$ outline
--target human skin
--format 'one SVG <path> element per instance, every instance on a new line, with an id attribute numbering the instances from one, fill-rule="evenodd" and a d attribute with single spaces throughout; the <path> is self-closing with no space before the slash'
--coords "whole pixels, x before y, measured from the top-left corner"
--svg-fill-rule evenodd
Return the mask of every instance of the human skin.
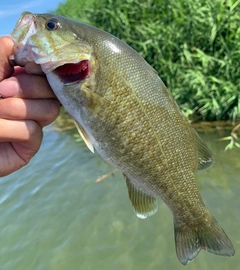
<path id="1" fill-rule="evenodd" d="M 33 63 L 29 63 L 25 68 L 18 67 L 14 67 L 14 62 L 8 59 L 13 53 L 13 40 L 9 37 L 0 37 L 0 176 L 5 176 L 21 168 L 27 164 L 39 149 L 41 144 L 43 135 L 42 128 L 55 120 L 59 113 L 60 105 L 49 85 L 39 66 Z"/>

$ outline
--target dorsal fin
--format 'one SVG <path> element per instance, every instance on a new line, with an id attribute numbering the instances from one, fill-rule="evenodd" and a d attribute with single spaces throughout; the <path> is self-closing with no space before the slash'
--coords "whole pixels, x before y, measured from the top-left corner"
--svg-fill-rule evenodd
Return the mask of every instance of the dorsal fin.
<path id="1" fill-rule="evenodd" d="M 198 161 L 197 170 L 204 170 L 208 168 L 213 165 L 215 160 L 213 155 L 211 151 L 208 147 L 199 136 L 197 132 L 195 132 L 195 146 L 197 151 Z"/>
<path id="2" fill-rule="evenodd" d="M 154 73 L 158 74 L 158 73 L 151 65 L 151 68 Z"/>
<path id="3" fill-rule="evenodd" d="M 126 180 L 126 185 L 127 183 L 129 197 L 138 218 L 144 219 L 156 213 L 158 209 L 157 201 L 156 198 L 146 193 L 141 189 L 135 185 L 125 176 Z"/>
<path id="4" fill-rule="evenodd" d="M 92 153 L 94 153 L 94 148 L 88 136 L 83 128 L 77 121 L 73 119 L 74 122 L 80 135 L 87 146 Z"/>

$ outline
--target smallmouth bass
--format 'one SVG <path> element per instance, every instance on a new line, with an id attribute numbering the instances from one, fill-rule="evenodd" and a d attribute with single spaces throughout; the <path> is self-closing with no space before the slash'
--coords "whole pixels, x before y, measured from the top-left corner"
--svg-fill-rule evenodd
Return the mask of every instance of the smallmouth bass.
<path id="1" fill-rule="evenodd" d="M 176 252 L 179 260 L 184 265 L 193 260 L 202 248 L 217 255 L 228 256 L 233 256 L 235 251 L 231 242 L 223 230 L 203 202 L 196 185 L 194 174 L 196 170 L 208 169 L 214 162 L 213 155 L 182 113 L 156 72 L 138 53 L 122 41 L 108 33 L 94 27 L 55 14 L 32 14 L 26 11 L 20 18 L 11 36 L 15 44 L 14 51 L 14 59 L 17 64 L 23 66 L 32 61 L 40 65 L 49 83 L 57 97 L 74 120 L 79 132 L 88 147 L 93 152 L 95 148 L 103 159 L 120 170 L 125 175 L 130 200 L 136 213 L 139 218 L 146 218 L 156 213 L 157 209 L 157 197 L 161 198 L 169 207 L 173 215 Z"/>

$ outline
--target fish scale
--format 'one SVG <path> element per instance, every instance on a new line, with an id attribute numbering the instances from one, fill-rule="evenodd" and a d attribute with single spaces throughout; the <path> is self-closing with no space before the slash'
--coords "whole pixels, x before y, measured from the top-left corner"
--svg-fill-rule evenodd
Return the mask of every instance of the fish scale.
<path id="1" fill-rule="evenodd" d="M 40 64 L 55 94 L 74 120 L 81 135 L 91 151 L 95 148 L 104 159 L 122 172 L 126 180 L 129 197 L 137 216 L 143 219 L 155 214 L 158 208 L 156 198 L 160 197 L 169 207 L 173 215 L 176 252 L 179 260 L 184 265 L 193 260 L 202 248 L 217 255 L 228 256 L 233 256 L 235 251 L 231 242 L 223 230 L 207 208 L 202 200 L 195 181 L 194 171 L 206 169 L 214 163 L 213 155 L 183 114 L 154 69 L 134 50 L 122 41 L 108 33 L 94 27 L 54 14 L 32 14 L 27 12 L 22 15 L 11 35 L 15 45 L 14 55 L 16 64 L 23 65 L 30 61 Z M 74 75 L 68 78 L 67 66 Z M 88 68 L 81 71 L 83 62 Z"/>

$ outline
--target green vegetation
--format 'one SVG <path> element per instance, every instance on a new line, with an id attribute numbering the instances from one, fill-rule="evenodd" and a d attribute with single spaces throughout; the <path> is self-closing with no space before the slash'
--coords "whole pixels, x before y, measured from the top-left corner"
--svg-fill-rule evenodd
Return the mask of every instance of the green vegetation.
<path id="1" fill-rule="evenodd" d="M 68 0 L 61 3 L 60 3 L 57 9 L 57 10 L 50 12 L 54 13 L 67 17 L 84 22 L 90 24 L 94 25 L 93 24 L 92 19 L 88 20 L 89 14 L 89 10 L 91 7 L 91 12 L 93 11 L 93 7 L 95 2 L 97 2 L 97 0 Z"/>
<path id="2" fill-rule="evenodd" d="M 226 137 L 219 139 L 219 141 L 229 141 L 229 142 L 225 148 L 225 152 L 226 151 L 235 147 L 240 148 L 239 138 L 238 133 L 240 133 L 240 124 L 239 124 L 233 128 L 230 135 Z"/>
<path id="3" fill-rule="evenodd" d="M 108 31 L 126 42 L 140 53 L 157 71 L 186 115 L 193 120 L 222 120 L 229 119 L 234 120 L 240 117 L 240 67 L 239 63 L 240 49 L 240 1 L 232 0 L 201 0 L 197 1 L 187 0 L 107 0 L 89 1 L 70 0 L 60 5 L 56 12 L 59 14 L 86 22 Z"/>

